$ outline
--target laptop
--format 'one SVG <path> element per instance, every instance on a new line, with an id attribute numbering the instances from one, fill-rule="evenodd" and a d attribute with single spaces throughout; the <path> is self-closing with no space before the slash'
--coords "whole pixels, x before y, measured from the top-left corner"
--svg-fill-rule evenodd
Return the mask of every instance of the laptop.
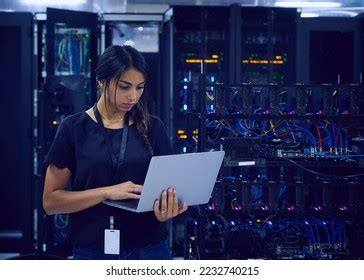
<path id="1" fill-rule="evenodd" d="M 115 200 L 107 200 L 103 202 L 108 205 L 135 212 L 142 212 L 153 211 L 155 201 L 160 198 L 162 191 L 171 187 L 176 189 L 178 198 L 181 203 L 185 202 L 189 206 L 204 204 L 208 203 L 220 169 L 225 153 L 224 151 L 193 153 L 152 157 L 143 186 L 140 199 L 130 199 L 114 201 Z"/>

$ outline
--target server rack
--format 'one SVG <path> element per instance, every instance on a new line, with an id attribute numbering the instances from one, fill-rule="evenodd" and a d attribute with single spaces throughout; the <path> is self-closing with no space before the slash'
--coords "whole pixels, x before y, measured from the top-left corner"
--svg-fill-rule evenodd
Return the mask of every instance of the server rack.
<path id="1" fill-rule="evenodd" d="M 212 149 L 219 149 L 221 144 L 227 152 L 224 168 L 209 204 L 189 211 L 195 214 L 186 222 L 185 258 L 287 258 L 291 259 L 310 258 L 362 258 L 363 246 L 359 240 L 363 230 L 363 222 L 361 218 L 363 197 L 362 185 L 363 151 L 362 139 L 363 129 L 362 116 L 363 108 L 359 107 L 363 86 L 357 84 L 295 85 L 295 75 L 290 76 L 289 72 L 293 66 L 292 62 L 289 67 L 285 69 L 287 76 L 280 80 L 272 79 L 273 66 L 267 67 L 267 72 L 260 75 L 265 80 L 257 80 L 260 84 L 247 83 L 225 84 L 215 83 L 207 84 L 205 72 L 201 72 L 201 90 L 197 107 L 199 111 L 190 111 L 192 117 L 199 122 L 197 142 L 192 150 L 204 151 Z M 261 140 L 262 135 L 272 132 L 276 138 L 285 136 L 280 134 L 285 128 L 279 127 L 282 121 L 289 127 L 300 127 L 306 136 L 311 134 L 311 140 L 302 146 L 290 147 L 286 146 L 267 153 Z M 286 240 L 291 235 L 285 232 L 291 225 L 295 236 L 307 236 L 303 239 L 296 240 L 292 243 Z M 262 134 L 255 132 L 256 124 L 270 124 L 273 131 L 269 129 Z M 334 230 L 331 234 L 325 227 L 330 224 L 334 228 L 340 228 L 340 238 Z M 320 227 L 316 234 L 304 233 L 307 227 Z M 309 125 L 316 124 L 315 136 L 305 128 L 305 123 Z M 312 168 L 317 169 L 316 176 L 310 177 L 305 173 Z M 292 50 L 295 40 L 287 39 L 290 43 L 285 45 Z M 258 196 L 257 206 L 250 201 L 253 195 Z M 267 53 L 271 55 L 274 49 L 273 44 L 268 47 Z M 324 131 L 326 127 L 321 124 L 331 125 L 332 132 Z M 243 122 L 244 131 L 239 130 L 239 122 Z M 296 23 L 296 18 L 293 13 L 288 16 Z M 339 162 L 352 156 L 351 162 Z M 321 139 L 325 132 L 332 136 Z M 277 147 L 276 143 L 272 142 L 270 147 Z M 352 176 L 344 176 L 351 172 L 356 174 Z M 296 217 L 307 217 L 301 221 Z M 286 196 L 282 198 L 282 188 Z M 321 230 L 326 231 L 323 237 Z M 277 245 L 277 240 L 283 243 Z"/>
<path id="2" fill-rule="evenodd" d="M 206 135 L 206 127 L 203 121 L 206 113 L 217 112 L 221 109 L 216 107 L 214 98 L 210 93 L 213 88 L 206 87 L 207 84 L 230 83 L 242 83 L 244 76 L 254 81 L 250 74 L 254 72 L 260 71 L 258 76 L 265 81 L 281 83 L 288 82 L 295 82 L 295 76 L 296 22 L 298 15 L 296 9 L 271 9 L 267 8 L 257 9 L 245 8 L 238 5 L 232 5 L 228 7 L 207 7 L 173 6 L 165 15 L 165 21 L 162 36 L 162 53 L 167 57 L 167 63 L 163 63 L 163 75 L 167 78 L 163 86 L 166 109 L 163 114 L 176 153 L 181 153 L 205 150 L 204 142 L 199 140 L 200 135 Z M 265 37 L 263 44 L 253 43 L 257 36 L 257 28 L 253 29 L 254 22 L 260 22 L 263 14 L 264 24 L 261 29 Z M 250 57 L 251 50 L 258 51 L 260 47 L 265 49 L 260 52 L 261 58 Z M 206 89 L 204 98 L 200 103 L 199 96 L 201 89 Z M 252 64 L 256 61 L 262 62 L 263 60 L 270 62 L 266 64 Z M 280 79 L 273 79 L 274 74 L 280 72 Z M 279 60 L 282 64 L 273 65 L 275 60 Z M 274 54 L 283 56 L 278 59 L 272 55 Z M 282 36 L 281 42 L 276 38 Z M 253 41 L 249 42 L 248 37 Z"/>
<path id="3" fill-rule="evenodd" d="M 187 135 L 197 136 L 198 130 L 198 122 L 190 117 L 189 111 L 198 106 L 198 93 L 202 82 L 201 74 L 205 73 L 209 82 L 221 82 L 228 81 L 230 72 L 229 53 L 230 28 L 228 24 L 230 11 L 229 7 L 174 6 L 165 13 L 161 36 L 162 70 L 163 80 L 162 115 L 175 152 L 180 153 L 193 151 L 195 144 L 189 143 L 193 138 L 187 139 Z M 176 256 L 183 256 L 184 245 L 185 223 L 186 214 L 173 220 L 173 251 Z M 208 44 L 201 44 L 204 40 Z"/>
<path id="4" fill-rule="evenodd" d="M 206 74 L 205 78 L 210 82 L 221 82 L 228 81 L 230 72 L 229 67 L 229 46 L 230 30 L 228 25 L 230 13 L 229 7 L 180 6 L 174 6 L 166 14 L 166 19 L 162 33 L 164 43 L 163 52 L 169 55 L 169 60 L 164 62 L 164 67 L 169 75 L 168 84 L 164 89 L 168 91 L 163 94 L 169 97 L 169 111 L 172 115 L 173 120 L 168 123 L 171 134 L 171 139 L 174 145 L 176 152 L 180 153 L 191 151 L 190 147 L 187 140 L 187 116 L 189 110 L 196 109 L 198 92 L 202 82 L 201 77 L 202 72 Z M 197 134 L 197 125 L 195 124 L 191 132 Z M 204 40 L 207 44 L 201 44 Z"/>
<path id="5" fill-rule="evenodd" d="M 1 158 L 3 162 L 0 174 L 1 181 L 0 194 L 1 199 L 0 208 L 0 251 L 12 253 L 17 252 L 26 253 L 32 251 L 33 247 L 34 229 L 33 217 L 35 212 L 33 203 L 34 187 L 32 178 L 33 170 L 33 151 L 32 147 L 33 141 L 33 112 L 32 107 L 34 82 L 32 78 L 33 68 L 33 42 L 32 38 L 33 16 L 29 13 L 10 13 L 0 12 L 0 33 L 3 39 L 0 48 L 1 71 L 0 80 L 0 103 L 2 115 L 0 125 L 2 131 L 1 142 Z"/>
<path id="6" fill-rule="evenodd" d="M 36 14 L 37 23 L 35 33 L 37 45 L 38 62 L 37 73 L 37 92 L 34 102 L 37 112 L 36 125 L 39 132 L 35 140 L 37 149 L 37 192 L 38 228 L 37 249 L 38 255 L 47 254 L 53 254 L 59 257 L 65 257 L 70 255 L 70 245 L 67 240 L 68 228 L 68 215 L 47 216 L 43 209 L 41 199 L 43 190 L 45 170 L 43 163 L 59 125 L 66 116 L 82 111 L 91 106 L 96 100 L 95 71 L 97 56 L 98 15 L 93 13 L 53 9 L 47 9 L 47 14 Z"/>
<path id="7" fill-rule="evenodd" d="M 262 258 L 299 259 L 362 258 L 364 246 L 360 240 L 363 229 L 363 221 L 362 217 L 364 196 L 363 189 L 363 135 L 364 131 L 363 108 L 358 107 L 357 99 L 363 91 L 363 85 L 268 85 L 238 84 L 234 85 L 212 84 L 205 87 L 214 96 L 215 106 L 221 110 L 211 114 L 205 100 L 208 99 L 203 90 L 200 95 L 200 101 L 205 107 L 200 106 L 206 113 L 200 111 L 195 114 L 206 127 L 206 134 L 200 134 L 198 140 L 202 142 L 199 146 L 200 151 L 224 149 L 226 153 L 224 165 L 210 202 L 194 211 L 193 218 L 188 222 L 185 253 L 186 258 Z M 255 110 L 253 96 L 264 87 L 270 99 L 269 108 L 266 112 Z M 297 99 L 283 101 L 278 97 L 292 91 Z M 286 112 L 283 103 L 292 103 L 293 110 Z M 341 228 L 338 236 L 334 228 Z M 314 227 L 317 232 L 310 234 Z"/>

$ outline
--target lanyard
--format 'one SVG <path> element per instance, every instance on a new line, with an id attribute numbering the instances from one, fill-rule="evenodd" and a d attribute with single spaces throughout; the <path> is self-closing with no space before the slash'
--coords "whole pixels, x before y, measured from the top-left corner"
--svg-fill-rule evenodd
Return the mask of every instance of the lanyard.
<path id="1" fill-rule="evenodd" d="M 117 159 L 115 154 L 113 152 L 111 141 L 107 134 L 106 129 L 103 124 L 100 114 L 97 107 L 97 103 L 94 104 L 93 109 L 97 122 L 97 123 L 103 134 L 105 140 L 108 146 L 109 151 L 112 161 L 113 165 L 116 169 L 116 170 L 123 164 L 125 157 L 126 148 L 128 135 L 129 125 L 129 118 L 127 112 L 125 115 L 124 129 L 123 130 L 121 143 L 120 148 L 119 158 Z"/>

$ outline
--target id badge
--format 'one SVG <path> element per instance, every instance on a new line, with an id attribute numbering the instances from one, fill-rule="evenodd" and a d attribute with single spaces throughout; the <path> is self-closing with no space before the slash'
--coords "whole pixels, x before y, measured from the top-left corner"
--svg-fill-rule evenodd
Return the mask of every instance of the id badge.
<path id="1" fill-rule="evenodd" d="M 110 229 L 105 229 L 104 234 L 104 254 L 106 254 L 119 255 L 120 251 L 120 230 L 115 230 L 114 227 L 114 217 L 110 215 Z"/>
<path id="2" fill-rule="evenodd" d="M 120 248 L 120 230 L 109 229 L 105 229 L 104 248 L 104 253 L 106 254 L 119 255 L 120 251 L 119 246 Z"/>

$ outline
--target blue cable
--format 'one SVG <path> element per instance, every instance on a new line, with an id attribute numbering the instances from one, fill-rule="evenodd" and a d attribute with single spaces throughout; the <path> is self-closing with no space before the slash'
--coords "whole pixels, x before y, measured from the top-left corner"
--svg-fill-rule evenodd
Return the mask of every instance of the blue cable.
<path id="1" fill-rule="evenodd" d="M 239 120 L 238 123 L 240 127 L 241 128 L 245 131 L 255 135 L 257 137 L 261 137 L 260 135 L 244 127 L 242 123 L 242 120 Z"/>
<path id="2" fill-rule="evenodd" d="M 336 140 L 335 131 L 333 123 L 331 123 L 331 125 L 333 136 L 332 134 L 333 138 L 334 148 L 337 148 L 337 144 Z"/>
<path id="3" fill-rule="evenodd" d="M 336 218 L 334 218 L 331 224 L 332 233 L 333 239 L 333 244 L 335 245 L 337 241 L 336 240 L 336 235 L 335 226 L 335 222 L 334 222 Z"/>
<path id="4" fill-rule="evenodd" d="M 342 128 L 342 129 L 345 133 L 345 148 L 348 149 L 349 148 L 348 143 L 348 133 L 347 129 Z"/>
<path id="5" fill-rule="evenodd" d="M 318 244 L 319 246 L 321 244 L 321 240 L 319 232 L 317 225 L 317 224 L 314 223 L 314 221 L 310 221 L 313 223 L 311 224 L 316 226 L 312 228 L 315 228 L 317 235 L 316 234 L 317 238 Z"/>
<path id="6" fill-rule="evenodd" d="M 343 139 L 341 131 L 342 130 L 338 127 L 335 128 L 338 130 L 340 141 L 340 147 L 342 150 L 343 146 Z"/>
<path id="7" fill-rule="evenodd" d="M 293 125 L 298 128 L 299 128 L 305 132 L 306 132 L 307 135 L 310 136 L 312 141 L 311 144 L 314 147 L 316 147 L 316 142 L 315 138 L 311 132 L 305 128 L 296 124 Z"/>
<path id="8" fill-rule="evenodd" d="M 332 144 L 331 137 L 330 133 L 326 126 L 321 122 L 319 122 L 320 125 L 324 130 L 327 135 L 328 145 L 329 148 L 332 148 Z"/>
<path id="9" fill-rule="evenodd" d="M 335 232 L 336 232 L 337 240 L 339 244 L 342 244 L 342 239 L 341 228 L 341 224 L 339 220 L 337 223 L 337 224 Z"/>
<path id="10" fill-rule="evenodd" d="M 317 224 L 318 224 L 326 231 L 328 239 L 327 237 L 328 244 L 329 243 L 331 246 L 331 239 L 330 234 L 327 228 L 323 223 L 324 223 L 324 221 L 316 220 Z"/>
<path id="11" fill-rule="evenodd" d="M 314 245 L 315 244 L 317 244 L 314 232 L 313 231 L 312 227 L 309 221 L 307 221 L 307 227 L 309 227 L 309 231 L 310 230 Z"/>
<path id="12" fill-rule="evenodd" d="M 342 242 L 343 244 L 346 243 L 346 234 L 345 225 L 342 221 L 341 223 L 341 227 L 343 234 L 343 238 Z"/>
<path id="13" fill-rule="evenodd" d="M 260 111 L 262 111 L 262 108 L 260 107 L 256 109 L 253 111 L 253 114 L 256 114 Z"/>
<path id="14" fill-rule="evenodd" d="M 308 236 L 309 241 L 312 241 L 310 242 L 315 243 L 315 240 L 310 231 L 308 227 L 305 223 L 304 220 L 302 224 L 298 221 L 294 221 L 294 223 L 299 224 L 297 225 L 303 226 L 306 231 L 306 235 Z"/>

